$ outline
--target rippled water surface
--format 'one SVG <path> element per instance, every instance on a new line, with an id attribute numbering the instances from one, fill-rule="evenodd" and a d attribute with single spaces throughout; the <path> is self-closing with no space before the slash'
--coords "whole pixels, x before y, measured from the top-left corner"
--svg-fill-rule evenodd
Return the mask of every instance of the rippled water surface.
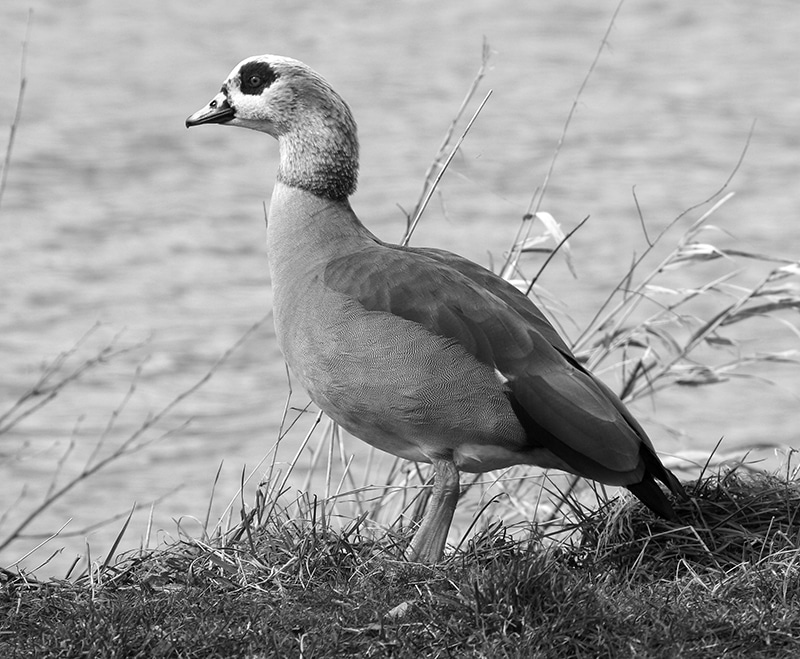
<path id="1" fill-rule="evenodd" d="M 247 55 L 272 51 L 302 59 L 324 74 L 350 103 L 360 125 L 363 173 L 353 207 L 381 238 L 397 239 L 418 194 L 422 177 L 479 64 L 484 35 L 494 52 L 482 90 L 494 90 L 415 237 L 415 242 L 452 249 L 486 264 L 502 257 L 535 188 L 543 181 L 561 129 L 614 10 L 615 2 L 479 3 L 250 2 L 235 0 L 209 7 L 173 1 L 59 2 L 35 0 L 26 71 L 28 84 L 0 219 L 0 414 L 34 384 L 44 364 L 72 347 L 98 323 L 65 366 L 73 369 L 110 342 L 129 351 L 94 369 L 3 437 L 0 488 L 5 518 L 0 537 L 43 496 L 63 454 L 73 444 L 59 482 L 76 473 L 105 432 L 97 461 L 210 370 L 227 348 L 271 309 L 263 221 L 276 161 L 276 146 L 267 137 L 215 126 L 185 131 L 182 120 L 212 96 L 232 67 Z M 571 242 L 580 278 L 574 280 L 560 260 L 549 267 L 541 283 L 576 324 L 564 323 L 573 338 L 645 243 L 631 190 L 634 186 L 644 219 L 653 233 L 685 208 L 712 195 L 729 177 L 756 122 L 750 147 L 729 188 L 738 194 L 716 216 L 723 242 L 733 234 L 741 247 L 797 260 L 800 255 L 800 14 L 791 2 L 680 3 L 632 0 L 624 6 L 580 102 L 542 205 L 569 229 L 589 214 L 592 219 Z M 70 520 L 62 564 L 84 549 L 85 530 L 98 521 L 169 494 L 154 510 L 154 528 L 175 531 L 174 517 L 203 516 L 220 462 L 219 505 L 234 495 L 243 466 L 255 467 L 276 438 L 287 389 L 285 372 L 268 318 L 199 391 L 179 402 L 146 436 L 167 436 L 145 450 L 115 463 L 65 496 L 35 527 L 43 534 Z M 662 452 L 708 451 L 722 435 L 730 447 L 763 440 L 791 444 L 797 440 L 798 372 L 775 366 L 779 388 L 751 379 L 711 389 L 683 391 L 635 407 Z M 4 2 L 0 12 L 0 126 L 11 126 L 28 5 Z M 90 535 L 98 554 L 106 550 L 118 524 Z M 765 349 L 788 340 L 789 330 L 767 326 Z M 137 538 L 146 524 L 147 506 L 133 516 L 131 538 Z M 5 566 L 32 544 L 17 543 L 1 555 Z M 294 452 L 300 433 L 287 439 L 286 456 Z"/>

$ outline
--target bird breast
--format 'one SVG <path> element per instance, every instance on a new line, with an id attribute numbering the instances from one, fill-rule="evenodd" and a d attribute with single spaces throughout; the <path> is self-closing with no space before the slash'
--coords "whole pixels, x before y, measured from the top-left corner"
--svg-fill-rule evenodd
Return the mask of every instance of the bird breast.
<path id="1" fill-rule="evenodd" d="M 454 459 L 458 448 L 471 444 L 497 444 L 511 452 L 525 444 L 525 436 L 506 395 L 503 383 L 492 368 L 474 358 L 457 342 L 433 334 L 418 324 L 382 311 L 370 311 L 336 291 L 323 291 L 312 301 L 305 301 L 303 309 L 315 309 L 313 320 L 297 309 L 285 313 L 280 307 L 291 302 L 291 295 L 277 295 L 275 299 L 278 341 L 293 373 L 318 406 L 353 435 L 381 449 L 404 458 L 425 461 L 440 458 Z"/>

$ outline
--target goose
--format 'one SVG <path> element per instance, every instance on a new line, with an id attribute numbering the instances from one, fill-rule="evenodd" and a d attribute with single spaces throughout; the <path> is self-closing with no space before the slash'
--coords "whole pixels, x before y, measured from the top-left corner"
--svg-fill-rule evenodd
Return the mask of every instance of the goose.
<path id="1" fill-rule="evenodd" d="M 211 102 L 186 119 L 186 127 L 210 124 L 237 126 L 265 133 L 278 140 L 279 164 L 267 218 L 267 250 L 274 296 L 274 320 L 278 344 L 293 374 L 317 406 L 348 432 L 375 447 L 408 460 L 433 464 L 434 483 L 426 512 L 407 550 L 407 559 L 430 564 L 441 560 L 460 491 L 459 471 L 479 473 L 520 464 L 554 468 L 628 490 L 659 516 L 674 521 L 677 515 L 659 481 L 674 495 L 686 497 L 679 480 L 661 463 L 646 432 L 612 390 L 583 366 L 537 306 L 512 284 L 472 261 L 441 249 L 399 246 L 379 240 L 358 218 L 348 202 L 357 185 L 359 147 L 355 122 L 347 104 L 318 73 L 298 60 L 272 54 L 247 58 L 235 67 Z"/>

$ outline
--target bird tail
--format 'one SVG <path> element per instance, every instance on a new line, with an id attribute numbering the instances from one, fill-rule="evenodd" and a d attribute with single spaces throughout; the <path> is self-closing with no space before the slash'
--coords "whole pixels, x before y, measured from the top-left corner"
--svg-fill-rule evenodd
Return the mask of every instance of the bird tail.
<path id="1" fill-rule="evenodd" d="M 651 510 L 663 518 L 672 521 L 677 522 L 678 518 L 671 503 L 664 492 L 655 480 L 651 476 L 647 476 L 645 479 L 638 483 L 626 486 L 635 496 Z"/>
<path id="2" fill-rule="evenodd" d="M 662 481 L 673 494 L 683 500 L 688 500 L 688 496 L 679 480 L 666 468 L 654 454 L 647 450 L 644 455 L 646 466 L 645 477 L 638 483 L 626 486 L 638 499 L 654 512 L 665 519 L 678 522 L 678 518 L 669 499 L 655 479 Z"/>

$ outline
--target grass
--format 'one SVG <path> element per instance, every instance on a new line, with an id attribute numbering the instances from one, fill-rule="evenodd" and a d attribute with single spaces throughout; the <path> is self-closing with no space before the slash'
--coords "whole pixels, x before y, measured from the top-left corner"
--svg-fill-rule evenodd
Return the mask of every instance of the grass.
<path id="1" fill-rule="evenodd" d="M 797 514 L 800 492 L 796 480 L 750 473 L 742 468 L 707 476 L 690 486 L 692 501 L 680 505 L 684 526 L 675 527 L 655 518 L 632 498 L 610 502 L 599 509 L 582 508 L 570 539 L 551 543 L 533 526 L 521 540 L 496 527 L 479 534 L 441 566 L 412 565 L 399 558 L 406 536 L 374 538 L 357 519 L 340 531 L 325 523 L 318 502 L 306 500 L 303 516 L 273 508 L 271 518 L 255 528 L 251 517 L 212 545 L 191 538 L 154 552 L 129 554 L 72 582 L 40 582 L 7 572 L 0 596 L 0 653 L 7 657 L 103 656 L 112 657 L 354 656 L 429 657 L 766 657 L 795 656 L 800 650 L 800 582 Z"/>
<path id="2" fill-rule="evenodd" d="M 693 474 L 688 501 L 675 503 L 680 525 L 657 519 L 630 497 L 622 499 L 584 481 L 516 468 L 464 482 L 460 510 L 472 513 L 472 522 L 444 563 L 428 567 L 408 563 L 401 557 L 430 490 L 427 468 L 399 460 L 389 464 L 383 484 L 375 484 L 374 454 L 357 475 L 338 430 L 306 410 L 294 411 L 289 398 L 280 437 L 268 455 L 265 473 L 243 473 L 241 487 L 219 521 L 207 517 L 198 538 L 178 528 L 178 538 L 158 548 L 118 553 L 129 526 L 125 519 L 110 552 L 72 567 L 63 579 L 42 579 L 14 564 L 0 571 L 0 657 L 326 657 L 354 655 L 404 657 L 780 657 L 800 654 L 800 583 L 798 579 L 800 488 L 791 450 L 781 475 L 757 471 L 717 451 L 704 465 L 686 460 L 669 465 Z M 723 233 L 710 222 L 731 197 L 728 180 L 707 200 L 683 213 L 652 237 L 642 218 L 644 248 L 573 343 L 577 356 L 612 381 L 628 402 L 675 387 L 702 387 L 753 376 L 753 367 L 798 363 L 798 350 L 762 350 L 739 338 L 761 321 L 783 327 L 796 339 L 800 332 L 784 316 L 800 309 L 800 264 L 711 242 Z M 541 206 L 549 175 L 534 195 L 501 272 L 548 308 L 556 322 L 569 324 L 537 282 L 551 258 L 571 259 L 570 240 L 580 225 L 568 233 Z M 104 447 L 105 433 L 83 467 L 60 483 L 59 471 L 73 455 L 68 447 L 41 501 L 0 537 L 0 548 L 26 543 L 23 532 L 43 511 L 104 468 L 159 439 L 147 433 L 215 373 L 217 363 L 202 380 L 155 413 L 117 447 Z M 38 382 L 0 416 L 0 438 L 84 375 L 125 352 L 112 343 L 76 366 L 67 352 L 46 368 Z M 484 45 L 482 66 L 427 174 L 419 202 L 408 216 L 408 239 L 480 108 L 454 143 L 453 138 L 486 70 L 489 49 Z M 313 476 L 300 491 L 323 491 L 318 498 L 306 493 L 290 498 L 288 480 L 300 457 L 311 450 Z M 288 464 L 277 461 L 278 446 L 303 423 L 309 428 Z M 536 275 L 526 275 L 528 254 L 548 254 Z M 59 535 L 57 530 L 40 544 L 24 548 L 25 556 L 48 549 Z M 743 262 L 767 271 L 743 283 Z M 245 486 L 257 475 L 262 477 L 250 501 Z M 553 163 L 567 134 L 571 112 L 554 154 Z M 7 174 L 14 127 L 2 174 Z M 120 412 L 110 412 L 109 431 Z M 541 223 L 543 235 L 531 235 Z"/>

